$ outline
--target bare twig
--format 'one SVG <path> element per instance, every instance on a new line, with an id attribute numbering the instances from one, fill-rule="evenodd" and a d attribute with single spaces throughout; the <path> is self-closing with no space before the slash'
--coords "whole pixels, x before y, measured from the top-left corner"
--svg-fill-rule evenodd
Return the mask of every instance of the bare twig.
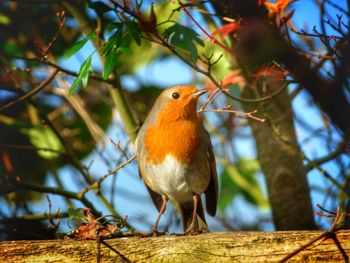
<path id="1" fill-rule="evenodd" d="M 112 175 L 125 166 L 131 162 L 136 158 L 136 155 L 134 155 L 132 156 L 124 162 L 120 164 L 112 170 L 108 172 L 108 173 L 101 177 L 95 182 L 91 184 L 85 188 L 81 191 L 80 190 L 79 196 L 82 197 L 90 190 L 95 189 L 93 188 L 98 188 L 101 183 L 107 178 Z"/>
<path id="2" fill-rule="evenodd" d="M 340 143 L 335 150 L 320 158 L 312 161 L 312 163 L 313 163 L 319 166 L 336 158 L 347 150 L 347 143 L 348 142 L 344 141 Z M 308 165 L 306 168 L 307 171 L 309 171 L 316 167 L 315 166 L 315 165 L 308 164 Z"/>
<path id="3" fill-rule="evenodd" d="M 109 137 L 110 142 L 111 142 L 118 151 L 122 154 L 125 159 L 128 159 L 128 157 L 125 151 L 125 150 L 122 149 L 120 145 L 120 141 L 118 139 L 118 143 L 115 143 L 112 138 Z"/>
<path id="4" fill-rule="evenodd" d="M 55 69 L 50 76 L 37 86 L 29 92 L 12 101 L 8 103 L 4 106 L 0 108 L 0 112 L 1 111 L 5 109 L 18 103 L 28 99 L 36 94 L 44 88 L 54 79 L 58 72 L 58 69 Z"/>
<path id="5" fill-rule="evenodd" d="M 254 114 L 255 114 L 259 111 L 255 110 L 251 112 L 246 112 L 236 111 L 231 109 L 231 106 L 228 106 L 224 108 L 210 109 L 202 109 L 198 110 L 198 113 L 205 112 L 217 112 L 221 113 L 223 112 L 233 114 L 239 117 L 246 117 L 262 123 L 267 121 L 267 119 L 265 118 L 260 118 L 253 115 Z"/>
<path id="6" fill-rule="evenodd" d="M 48 45 L 49 46 L 45 49 L 47 50 L 42 50 L 41 55 L 42 56 L 41 59 L 42 61 L 47 60 L 47 56 L 53 45 L 56 41 L 63 28 L 65 24 L 66 19 L 65 12 L 63 9 L 61 12 L 57 12 L 56 16 L 59 17 L 60 22 L 59 23 L 59 28 L 57 32 L 53 38 Z"/>
<path id="7" fill-rule="evenodd" d="M 46 186 L 38 185 L 17 180 L 11 184 L 5 185 L 1 188 L 0 189 L 0 195 L 9 193 L 17 191 L 21 189 L 23 189 L 36 192 L 45 193 L 49 193 L 59 195 L 73 199 L 75 199 L 81 201 L 85 206 L 90 208 L 97 214 L 98 214 L 97 210 L 91 202 L 84 196 L 80 196 L 79 193 L 68 191 L 55 187 L 50 187 Z"/>

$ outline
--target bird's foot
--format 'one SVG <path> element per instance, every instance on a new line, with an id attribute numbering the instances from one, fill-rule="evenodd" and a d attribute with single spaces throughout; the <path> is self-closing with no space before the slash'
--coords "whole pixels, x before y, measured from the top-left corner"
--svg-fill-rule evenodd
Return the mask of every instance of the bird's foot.
<path id="1" fill-rule="evenodd" d="M 185 231 L 183 234 L 184 235 L 196 235 L 204 232 L 203 231 L 202 229 L 196 229 L 195 230 L 194 225 L 190 225 Z"/>

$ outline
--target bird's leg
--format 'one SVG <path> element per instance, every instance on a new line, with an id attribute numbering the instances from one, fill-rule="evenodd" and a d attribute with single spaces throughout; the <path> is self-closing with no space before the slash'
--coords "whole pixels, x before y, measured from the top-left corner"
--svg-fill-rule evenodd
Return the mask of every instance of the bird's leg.
<path id="1" fill-rule="evenodd" d="M 186 228 L 185 234 L 193 233 L 196 220 L 197 214 L 198 200 L 199 196 L 196 194 L 194 194 L 193 197 L 193 211 L 191 223 L 187 229 Z"/>
<path id="2" fill-rule="evenodd" d="M 161 217 L 164 213 L 166 209 L 168 199 L 167 196 L 163 195 L 162 196 L 163 201 L 159 213 L 155 223 L 152 227 L 152 231 L 153 235 L 157 235 L 158 233 L 157 229 L 158 227 L 159 222 Z"/>

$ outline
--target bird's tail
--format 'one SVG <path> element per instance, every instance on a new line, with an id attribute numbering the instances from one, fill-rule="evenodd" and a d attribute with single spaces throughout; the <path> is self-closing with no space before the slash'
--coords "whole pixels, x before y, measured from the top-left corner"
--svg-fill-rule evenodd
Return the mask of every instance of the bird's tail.
<path id="1" fill-rule="evenodd" d="M 206 221 L 203 209 L 201 198 L 199 198 L 198 201 L 197 209 L 197 213 L 193 230 L 195 232 L 203 231 L 205 232 L 209 232 L 209 229 L 207 224 Z M 184 231 L 190 226 L 192 220 L 193 210 L 193 204 L 192 202 L 190 203 L 178 204 L 178 208 L 180 213 Z"/>

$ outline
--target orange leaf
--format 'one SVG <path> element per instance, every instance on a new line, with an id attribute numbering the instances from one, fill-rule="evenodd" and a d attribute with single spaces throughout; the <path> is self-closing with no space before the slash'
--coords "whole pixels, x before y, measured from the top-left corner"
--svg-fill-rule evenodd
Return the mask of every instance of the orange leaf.
<path id="1" fill-rule="evenodd" d="M 290 4 L 291 0 L 276 0 L 276 2 L 274 3 L 268 2 L 264 2 L 264 3 L 267 8 L 269 13 L 269 17 L 271 18 L 275 17 L 280 14 L 284 12 Z"/>
<path id="2" fill-rule="evenodd" d="M 244 84 L 246 83 L 245 80 L 241 74 L 241 70 L 237 69 L 238 70 L 234 70 L 230 73 L 222 80 L 221 86 L 224 90 L 228 91 L 227 86 L 237 84 Z M 204 88 L 207 90 L 209 95 L 211 95 L 217 88 L 212 82 L 208 82 L 205 86 Z M 225 88 L 226 86 L 226 90 Z"/>
<path id="3" fill-rule="evenodd" d="M 222 82 L 222 86 L 226 86 L 236 84 L 245 84 L 245 80 L 242 76 L 241 74 L 241 70 L 237 69 L 238 70 L 234 70 L 224 78 Z"/>
<path id="4" fill-rule="evenodd" d="M 226 24 L 219 28 L 215 31 L 214 30 L 213 35 L 219 34 L 223 39 L 227 37 L 228 35 L 237 31 L 240 29 L 240 24 L 236 22 L 233 22 Z"/>

